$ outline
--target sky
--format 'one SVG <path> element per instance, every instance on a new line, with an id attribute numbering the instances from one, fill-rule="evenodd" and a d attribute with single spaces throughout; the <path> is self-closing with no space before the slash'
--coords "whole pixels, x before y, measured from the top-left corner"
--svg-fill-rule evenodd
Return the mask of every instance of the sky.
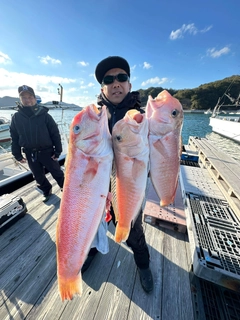
<path id="1" fill-rule="evenodd" d="M 58 89 L 63 88 L 63 101 L 84 107 L 91 103 L 96 103 L 96 97 L 100 92 L 100 86 L 96 80 L 94 74 L 96 66 L 101 60 L 109 56 L 117 55 L 123 57 L 130 63 L 132 90 L 146 89 L 150 87 L 162 87 L 168 89 L 190 89 L 195 88 L 203 84 L 240 74 L 240 0 L 203 0 L 199 1 L 189 0 L 146 0 L 88 0 L 84 1 L 76 0 L 43 0 L 39 1 L 25 0 L 0 0 L 0 97 L 9 96 L 14 97 L 18 96 L 17 88 L 24 84 L 32 87 L 41 98 L 43 103 L 49 101 L 60 101 Z"/>

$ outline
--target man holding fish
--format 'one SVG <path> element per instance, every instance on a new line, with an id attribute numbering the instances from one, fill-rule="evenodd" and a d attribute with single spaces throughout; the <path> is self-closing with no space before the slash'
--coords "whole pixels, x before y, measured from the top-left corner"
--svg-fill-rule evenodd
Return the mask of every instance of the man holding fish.
<path id="1" fill-rule="evenodd" d="M 154 100 L 150 95 L 146 108 L 146 113 L 142 110 L 138 92 L 131 92 L 130 69 L 128 62 L 119 56 L 111 56 L 101 61 L 96 67 L 95 74 L 97 80 L 101 85 L 101 93 L 98 98 L 99 109 L 93 104 L 87 106 L 74 117 L 70 127 L 68 154 L 65 165 L 65 181 L 58 219 L 56 237 L 58 288 L 62 300 L 72 299 L 75 294 L 82 294 L 82 275 L 89 267 L 98 251 L 105 253 L 99 245 L 104 243 L 104 239 L 99 237 L 105 211 L 109 210 L 110 200 L 112 205 L 106 217 L 106 221 L 110 221 L 110 214 L 115 227 L 115 241 L 119 243 L 125 241 L 132 250 L 139 274 L 142 287 L 148 293 L 153 290 L 153 278 L 149 265 L 150 257 L 143 230 L 142 221 L 142 205 L 144 201 L 149 172 L 154 187 L 160 199 L 160 206 L 166 206 L 174 201 L 178 180 L 178 176 L 180 165 L 181 141 L 181 132 L 183 120 L 183 112 L 181 104 L 164 89 Z M 111 186 L 109 194 L 109 185 L 111 181 Z M 106 238 L 106 229 L 103 234 Z"/>
<path id="2" fill-rule="evenodd" d="M 96 79 L 101 85 L 101 92 L 98 98 L 98 105 L 107 107 L 109 129 L 113 139 L 113 149 L 116 150 L 115 146 L 119 141 L 119 134 L 123 138 L 122 134 L 119 133 L 121 129 L 113 126 L 122 119 L 122 126 L 125 126 L 126 122 L 133 122 L 142 126 L 139 130 L 144 130 L 145 136 L 147 138 L 148 129 L 147 122 L 143 115 L 144 111 L 141 107 L 140 97 L 138 92 L 130 92 L 132 86 L 130 82 L 130 68 L 128 62 L 120 56 L 110 56 L 100 62 L 97 66 L 95 72 Z M 129 179 L 118 187 L 120 192 L 124 190 L 129 193 L 134 192 L 136 199 L 129 203 L 124 200 L 127 198 L 123 193 L 121 203 L 125 216 L 129 210 L 129 225 L 133 224 L 130 230 L 126 231 L 125 237 L 121 235 L 117 236 L 121 231 L 119 226 L 121 222 L 121 206 L 114 205 L 114 199 L 112 200 L 111 214 L 113 222 L 117 226 L 115 238 L 117 242 L 126 241 L 127 245 L 132 248 L 135 262 L 138 268 L 142 287 L 147 293 L 153 290 L 153 280 L 151 271 L 149 265 L 149 251 L 146 242 L 142 224 L 142 217 L 141 202 L 145 195 L 145 192 L 148 170 L 147 166 L 141 165 L 148 162 L 148 155 L 149 157 L 147 142 L 144 142 L 143 148 L 144 159 L 137 161 L 131 166 L 125 166 L 123 162 L 119 161 L 116 165 L 120 166 L 121 172 L 135 171 L 138 176 L 138 180 L 133 179 L 128 175 Z M 83 264 L 82 272 L 86 271 L 97 252 L 96 248 L 92 248 L 84 265 Z M 140 185 L 142 188 L 134 189 L 134 183 L 130 183 L 134 180 L 136 185 Z M 133 116 L 127 116 L 128 110 L 132 110 Z M 132 131 L 132 129 L 128 130 L 127 139 Z M 121 144 L 126 145 L 124 139 Z M 129 146 L 132 151 L 134 146 Z M 114 191 L 112 186 L 113 197 L 114 198 Z M 138 174 L 141 170 L 143 175 Z M 132 136 L 133 141 L 136 138 Z M 142 134 L 139 132 L 138 136 Z"/>

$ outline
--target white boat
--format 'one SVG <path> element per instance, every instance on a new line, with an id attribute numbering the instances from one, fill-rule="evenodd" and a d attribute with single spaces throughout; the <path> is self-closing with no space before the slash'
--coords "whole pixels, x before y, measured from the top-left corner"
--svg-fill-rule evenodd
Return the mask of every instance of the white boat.
<path id="1" fill-rule="evenodd" d="M 212 113 L 211 109 L 209 109 L 205 111 L 204 114 L 212 114 Z"/>
<path id="2" fill-rule="evenodd" d="M 240 92 L 237 98 L 234 98 L 225 92 L 223 96 L 226 96 L 231 102 L 231 104 L 227 104 L 221 103 L 222 97 L 218 99 L 218 101 L 214 109 L 211 117 L 210 118 L 210 126 L 212 127 L 212 131 L 221 135 L 228 138 L 240 143 L 240 116 L 238 115 L 227 115 L 220 116 L 221 113 L 226 114 L 225 110 L 221 110 L 222 107 L 233 107 L 239 108 L 240 106 Z M 236 112 L 238 111 L 237 109 Z"/>
<path id="3" fill-rule="evenodd" d="M 6 118 L 1 116 L 0 119 L 0 143 L 3 142 L 9 141 L 11 140 L 9 128 L 10 126 L 10 120 L 9 120 Z"/>

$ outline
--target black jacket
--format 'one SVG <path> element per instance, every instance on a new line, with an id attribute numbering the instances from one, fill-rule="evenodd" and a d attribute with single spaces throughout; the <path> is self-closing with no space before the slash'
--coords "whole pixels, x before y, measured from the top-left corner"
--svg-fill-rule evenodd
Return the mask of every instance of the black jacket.
<path id="1" fill-rule="evenodd" d="M 62 151 L 61 137 L 59 131 L 58 127 L 52 116 L 48 114 L 48 108 L 38 105 L 31 107 L 24 107 L 20 105 L 18 107 L 18 111 L 12 116 L 10 128 L 10 132 L 12 140 L 12 153 L 15 158 L 20 161 L 23 158 L 21 150 L 22 147 L 27 150 L 35 149 L 40 150 L 47 150 L 52 149 L 56 157 L 59 157 Z"/>
<path id="2" fill-rule="evenodd" d="M 117 105 L 113 105 L 105 96 L 102 92 L 98 97 L 98 101 L 97 102 L 101 107 L 106 104 L 108 115 L 108 122 L 110 133 L 112 133 L 112 129 L 115 123 L 124 117 L 127 111 L 131 109 L 135 109 L 141 112 L 142 113 L 144 113 L 144 111 L 141 107 L 140 96 L 139 92 L 135 91 L 131 92 L 129 92 L 121 103 Z"/>

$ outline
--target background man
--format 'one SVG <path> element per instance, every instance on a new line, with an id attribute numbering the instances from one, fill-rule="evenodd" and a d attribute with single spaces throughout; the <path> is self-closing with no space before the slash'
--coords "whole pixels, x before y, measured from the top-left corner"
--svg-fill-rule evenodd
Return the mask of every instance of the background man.
<path id="1" fill-rule="evenodd" d="M 59 165 L 58 159 L 62 151 L 61 137 L 56 123 L 48 112 L 48 108 L 37 104 L 35 94 L 33 89 L 26 85 L 18 87 L 20 102 L 17 112 L 12 117 L 10 128 L 10 132 L 12 140 L 11 149 L 12 149 L 12 153 L 16 160 L 22 163 L 27 161 L 30 169 L 37 183 L 38 188 L 43 191 L 44 197 L 43 201 L 47 202 L 52 193 L 52 186 L 45 175 L 44 167 L 49 171 L 57 182 L 61 189 L 63 188 L 64 178 L 64 174 Z M 23 157 L 22 150 L 25 154 L 26 158 Z"/>

